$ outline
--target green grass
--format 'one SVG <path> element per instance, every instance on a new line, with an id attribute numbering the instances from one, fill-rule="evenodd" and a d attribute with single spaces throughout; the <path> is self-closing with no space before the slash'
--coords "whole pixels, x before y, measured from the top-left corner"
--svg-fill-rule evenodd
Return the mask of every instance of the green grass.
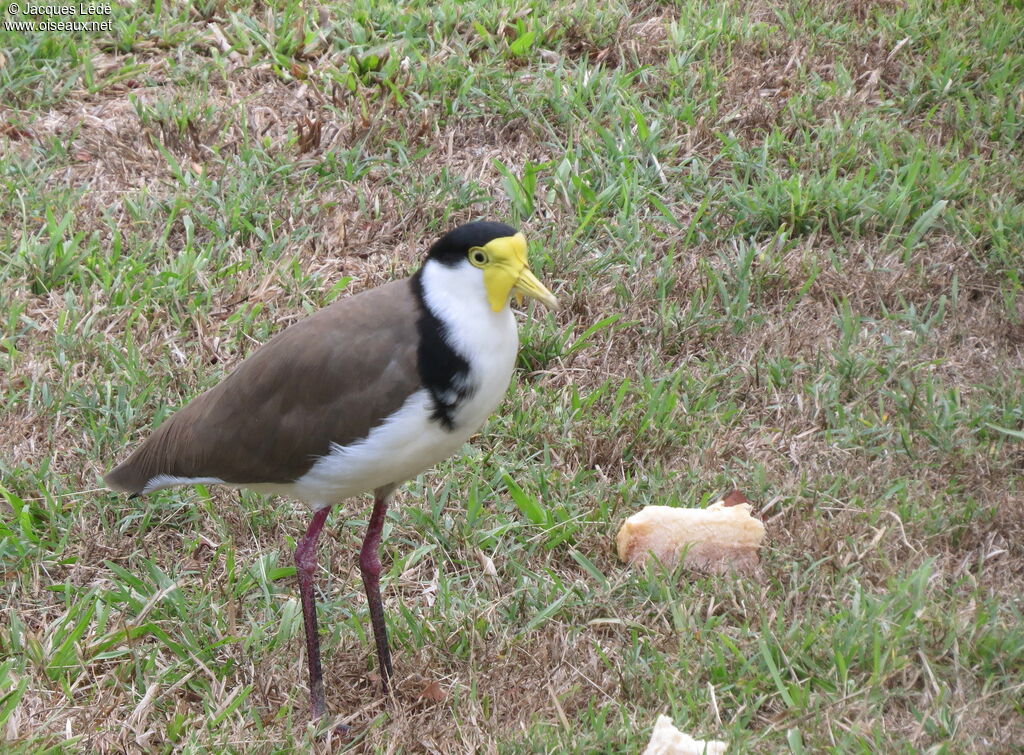
<path id="1" fill-rule="evenodd" d="M 533 266 L 564 302 L 559 313 L 523 316 L 518 375 L 501 410 L 456 457 L 405 486 L 387 520 L 383 583 L 399 687 L 393 701 L 380 697 L 356 559 L 368 502 L 350 500 L 329 519 L 318 583 L 329 705 L 355 732 L 341 747 L 396 751 L 640 752 L 660 712 L 697 737 L 729 740 L 731 752 L 1010 752 L 1024 740 L 1024 567 L 1021 464 L 1024 201 L 1023 11 L 1013 2 L 678 2 L 649 7 L 579 1 L 572 3 L 326 4 L 327 17 L 299 2 L 114 6 L 111 33 L 0 32 L 0 545 L 0 729 L 5 751 L 287 752 L 325 746 L 308 723 L 303 637 L 291 553 L 308 515 L 284 501 L 214 489 L 174 490 L 131 501 L 102 489 L 99 478 L 130 446 L 280 329 L 331 301 L 413 271 L 428 243 L 456 223 L 483 216 L 518 223 L 530 237 Z M 613 538 L 623 519 L 648 503 L 703 507 L 731 486 L 745 491 L 767 523 L 768 539 L 757 578 L 627 569 L 615 558 Z M 447 697 L 432 703 L 419 695 L 433 681 Z"/>

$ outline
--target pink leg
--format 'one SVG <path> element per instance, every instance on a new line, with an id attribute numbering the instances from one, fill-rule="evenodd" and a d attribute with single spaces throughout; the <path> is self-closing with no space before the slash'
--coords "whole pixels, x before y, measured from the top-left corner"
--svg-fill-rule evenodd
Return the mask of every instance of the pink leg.
<path id="1" fill-rule="evenodd" d="M 317 564 L 316 551 L 317 541 L 330 509 L 317 510 L 305 535 L 297 544 L 295 556 L 306 636 L 312 718 L 317 719 L 326 714 L 326 704 L 322 672 L 316 610 L 313 588 L 313 579 Z"/>
<path id="2" fill-rule="evenodd" d="M 387 694 L 389 681 L 393 673 L 383 608 L 379 586 L 379 578 L 381 571 L 381 563 L 379 557 L 379 549 L 387 505 L 388 495 L 381 495 L 379 491 L 375 496 L 374 505 L 363 542 L 359 560 L 377 651 L 383 690 Z"/>

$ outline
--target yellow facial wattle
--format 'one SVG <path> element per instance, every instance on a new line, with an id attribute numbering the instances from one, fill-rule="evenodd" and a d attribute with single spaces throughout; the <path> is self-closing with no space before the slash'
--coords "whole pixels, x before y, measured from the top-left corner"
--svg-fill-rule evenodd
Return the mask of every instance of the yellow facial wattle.
<path id="1" fill-rule="evenodd" d="M 488 301 L 493 311 L 497 312 L 507 306 L 510 296 L 516 295 L 519 300 L 524 295 L 536 299 L 549 308 L 557 308 L 557 299 L 536 277 L 529 269 L 527 255 L 527 243 L 522 233 L 517 233 L 513 236 L 497 238 L 482 246 L 487 260 L 478 265 L 482 268 Z"/>

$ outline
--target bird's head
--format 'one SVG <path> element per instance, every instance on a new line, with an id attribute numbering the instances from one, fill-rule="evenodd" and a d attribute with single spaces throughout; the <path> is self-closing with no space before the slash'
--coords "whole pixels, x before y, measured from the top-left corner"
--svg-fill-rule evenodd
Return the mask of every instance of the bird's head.
<path id="1" fill-rule="evenodd" d="M 493 222 L 474 222 L 459 226 L 438 240 L 428 252 L 428 261 L 433 260 L 450 267 L 465 266 L 480 269 L 488 302 L 492 310 L 497 312 L 508 306 L 511 295 L 520 298 L 524 295 L 536 299 L 549 308 L 558 308 L 557 299 L 537 278 L 529 268 L 527 242 L 522 233 L 505 224 Z"/>

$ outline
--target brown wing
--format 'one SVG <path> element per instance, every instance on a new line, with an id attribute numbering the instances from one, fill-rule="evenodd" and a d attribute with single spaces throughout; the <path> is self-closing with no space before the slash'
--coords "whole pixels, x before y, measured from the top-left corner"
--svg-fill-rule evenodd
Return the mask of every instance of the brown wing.
<path id="1" fill-rule="evenodd" d="M 318 457 L 328 452 L 331 442 L 344 445 L 366 436 L 372 428 L 399 408 L 421 385 L 417 365 L 417 301 L 408 279 L 387 284 L 333 304 L 280 333 L 243 362 L 225 379 L 166 420 L 130 457 L 103 478 L 111 488 L 138 494 L 154 476 L 211 477 L 238 484 L 292 482 L 306 472 Z"/>

